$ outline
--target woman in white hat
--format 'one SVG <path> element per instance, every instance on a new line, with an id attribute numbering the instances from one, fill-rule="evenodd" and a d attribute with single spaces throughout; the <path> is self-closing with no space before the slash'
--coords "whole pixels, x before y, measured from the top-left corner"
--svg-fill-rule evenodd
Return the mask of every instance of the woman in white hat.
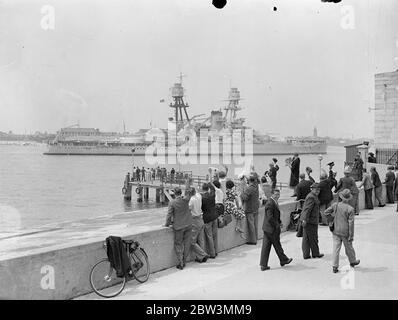
<path id="1" fill-rule="evenodd" d="M 361 261 L 356 259 L 355 251 L 353 247 L 354 231 L 354 216 L 355 216 L 353 207 L 349 203 L 353 197 L 349 189 L 345 189 L 338 194 L 342 202 L 335 202 L 332 206 L 325 210 L 325 215 L 329 222 L 333 235 L 333 251 L 332 255 L 333 267 L 333 272 L 337 274 L 339 265 L 339 256 L 342 242 L 344 245 L 346 254 L 350 264 L 353 267 L 359 264 Z"/>

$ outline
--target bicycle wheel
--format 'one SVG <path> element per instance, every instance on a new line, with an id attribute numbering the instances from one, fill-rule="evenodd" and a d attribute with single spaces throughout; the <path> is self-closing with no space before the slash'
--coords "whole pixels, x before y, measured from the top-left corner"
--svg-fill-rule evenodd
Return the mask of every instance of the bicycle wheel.
<path id="1" fill-rule="evenodd" d="M 114 297 L 121 293 L 125 286 L 126 281 L 125 277 L 121 278 L 116 276 L 116 269 L 111 268 L 109 260 L 105 258 L 93 266 L 90 273 L 90 284 L 95 293 L 102 297 L 109 298 Z"/>
<path id="2" fill-rule="evenodd" d="M 147 281 L 149 277 L 150 271 L 150 267 L 148 257 L 144 249 L 140 248 L 131 253 L 130 255 L 132 271 L 134 277 L 138 282 L 143 283 Z"/>

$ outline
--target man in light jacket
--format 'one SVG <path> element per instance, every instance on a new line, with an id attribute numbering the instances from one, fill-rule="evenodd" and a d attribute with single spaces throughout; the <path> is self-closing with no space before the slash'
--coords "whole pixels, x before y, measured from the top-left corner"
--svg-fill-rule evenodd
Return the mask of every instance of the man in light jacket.
<path id="1" fill-rule="evenodd" d="M 368 171 L 364 167 L 363 172 L 363 178 L 361 184 L 357 187 L 360 188 L 363 186 L 365 193 L 365 208 L 367 209 L 371 209 L 375 208 L 373 206 L 372 197 L 373 187 L 374 187 L 372 183 L 370 174 L 366 172 Z"/>
<path id="2" fill-rule="evenodd" d="M 342 242 L 344 245 L 346 254 L 349 260 L 350 265 L 353 267 L 359 264 L 361 261 L 356 259 L 355 251 L 352 244 L 354 236 L 354 209 L 349 203 L 352 198 L 351 193 L 349 189 L 345 189 L 338 194 L 342 201 L 335 203 L 325 211 L 325 214 L 328 218 L 329 222 L 333 222 L 334 226 L 333 235 L 333 252 L 332 256 L 333 266 L 333 272 L 337 274 L 339 265 L 339 255 Z"/>
<path id="3" fill-rule="evenodd" d="M 197 190 L 192 186 L 190 190 L 191 197 L 189 203 L 189 208 L 192 215 L 192 235 L 191 252 L 195 257 L 195 261 L 201 263 L 206 262 L 209 256 L 207 254 L 204 250 L 205 249 L 204 236 L 204 225 L 202 208 L 202 197 L 200 193 L 195 191 Z"/>

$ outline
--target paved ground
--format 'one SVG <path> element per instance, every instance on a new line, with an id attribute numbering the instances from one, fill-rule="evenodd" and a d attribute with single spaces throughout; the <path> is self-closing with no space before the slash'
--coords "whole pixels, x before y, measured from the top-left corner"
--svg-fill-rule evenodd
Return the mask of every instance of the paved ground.
<path id="1" fill-rule="evenodd" d="M 270 259 L 271 270 L 260 272 L 259 261 L 261 246 L 261 241 L 255 246 L 246 245 L 220 253 L 216 259 L 203 264 L 189 263 L 185 269 L 181 271 L 175 268 L 152 274 L 147 283 L 142 284 L 132 281 L 127 284 L 125 289 L 116 299 L 167 299 L 313 299 L 398 299 L 398 215 L 395 211 L 396 204 L 373 210 L 362 210 L 359 216 L 356 216 L 355 227 L 354 246 L 361 264 L 354 269 L 349 267 L 343 248 L 340 255 L 340 272 L 333 275 L 331 264 L 332 240 L 328 227 L 319 227 L 319 243 L 321 251 L 325 254 L 325 258 L 303 260 L 301 253 L 301 240 L 291 232 L 282 234 L 281 241 L 287 255 L 293 258 L 293 263 L 281 268 L 275 253 L 272 248 Z M 94 293 L 77 299 L 100 299 Z"/>

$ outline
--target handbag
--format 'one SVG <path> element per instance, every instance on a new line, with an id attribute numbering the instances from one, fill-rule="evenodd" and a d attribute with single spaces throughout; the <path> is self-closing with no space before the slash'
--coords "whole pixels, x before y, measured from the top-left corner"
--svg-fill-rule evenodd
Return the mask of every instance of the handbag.
<path id="1" fill-rule="evenodd" d="M 224 217 L 225 226 L 229 224 L 231 221 L 232 223 L 232 215 L 230 214 L 225 214 Z"/>
<path id="2" fill-rule="evenodd" d="M 223 228 L 225 225 L 224 215 L 221 215 L 217 217 L 218 228 Z"/>
<path id="3" fill-rule="evenodd" d="M 334 211 L 334 214 L 333 221 L 329 223 L 329 229 L 332 233 L 334 230 L 334 221 L 337 210 L 338 205 L 338 201 L 337 203 Z"/>

